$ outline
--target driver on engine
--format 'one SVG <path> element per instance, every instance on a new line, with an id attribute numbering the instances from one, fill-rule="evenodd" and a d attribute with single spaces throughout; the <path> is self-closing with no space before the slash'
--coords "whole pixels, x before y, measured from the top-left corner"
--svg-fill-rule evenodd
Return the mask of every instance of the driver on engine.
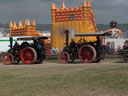
<path id="1" fill-rule="evenodd" d="M 116 28 L 117 26 L 117 22 L 116 21 L 112 21 L 108 24 L 110 24 L 110 29 L 109 29 L 105 31 L 104 32 L 104 33 L 108 32 L 112 35 L 109 37 L 114 38 L 120 38 L 121 33 L 122 34 L 121 30 Z"/>

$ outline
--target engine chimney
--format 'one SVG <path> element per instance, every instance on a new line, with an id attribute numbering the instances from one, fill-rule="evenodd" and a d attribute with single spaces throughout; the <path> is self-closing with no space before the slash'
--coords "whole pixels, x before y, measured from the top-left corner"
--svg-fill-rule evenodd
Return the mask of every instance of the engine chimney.
<path id="1" fill-rule="evenodd" d="M 68 47 L 69 37 L 69 30 L 65 30 L 66 38 L 66 47 Z"/>

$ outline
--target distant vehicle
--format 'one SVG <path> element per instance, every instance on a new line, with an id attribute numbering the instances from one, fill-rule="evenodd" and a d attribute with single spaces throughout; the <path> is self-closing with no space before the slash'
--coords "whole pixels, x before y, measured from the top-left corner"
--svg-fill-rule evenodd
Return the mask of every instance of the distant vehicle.
<path id="1" fill-rule="evenodd" d="M 125 62 L 127 62 L 128 64 L 128 41 L 127 39 L 124 43 L 123 49 L 119 50 L 118 52 L 120 56 L 122 61 Z"/>

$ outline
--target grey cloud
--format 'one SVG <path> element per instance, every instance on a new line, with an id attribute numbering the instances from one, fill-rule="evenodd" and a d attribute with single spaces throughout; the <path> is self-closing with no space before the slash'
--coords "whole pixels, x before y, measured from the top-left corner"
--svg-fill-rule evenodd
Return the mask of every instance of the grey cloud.
<path id="1" fill-rule="evenodd" d="M 0 0 L 0 13 L 1 11 L 0 18 L 0 22 L 5 23 L 9 23 L 10 19 L 15 20 L 18 22 L 19 19 L 25 20 L 23 19 L 27 18 L 31 18 L 29 19 L 35 18 L 38 24 L 39 23 L 51 23 L 51 14 L 50 10 L 52 1 L 53 3 L 54 1 L 56 5 L 59 9 L 61 6 L 62 0 Z M 91 0 L 93 8 L 95 15 L 96 23 L 108 23 L 109 21 L 114 19 L 115 20 L 119 21 L 119 23 L 128 23 L 128 15 L 127 11 L 128 7 L 128 0 Z M 83 1 L 84 0 L 64 0 L 67 7 L 73 7 L 78 6 L 78 7 L 82 5 Z"/>
<path id="2" fill-rule="evenodd" d="M 98 9 L 98 7 L 105 8 L 119 8 L 122 7 L 120 8 L 127 7 L 128 3 L 128 1 L 126 0 L 93 0 L 93 5 L 95 5 Z"/>
<path id="3" fill-rule="evenodd" d="M 6 3 L 19 2 L 28 1 L 26 0 L 0 0 L 0 2 L 1 4 Z"/>

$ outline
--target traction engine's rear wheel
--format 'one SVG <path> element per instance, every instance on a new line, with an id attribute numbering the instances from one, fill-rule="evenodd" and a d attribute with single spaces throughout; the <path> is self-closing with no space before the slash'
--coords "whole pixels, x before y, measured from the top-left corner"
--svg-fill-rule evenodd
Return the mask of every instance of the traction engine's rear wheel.
<path id="1" fill-rule="evenodd" d="M 4 53 L 2 57 L 4 64 L 8 65 L 11 64 L 12 64 L 13 60 L 13 57 L 11 53 L 5 53 L 5 55 Z"/>
<path id="2" fill-rule="evenodd" d="M 31 64 L 36 61 L 37 57 L 37 53 L 36 53 L 35 49 L 31 48 L 32 47 L 28 47 L 23 49 L 22 48 L 20 56 L 23 63 L 27 64 Z"/>
<path id="3" fill-rule="evenodd" d="M 78 55 L 80 59 L 83 63 L 89 63 L 93 62 L 96 58 L 96 51 L 93 46 L 89 45 L 86 45 L 82 46 L 79 50 Z"/>
<path id="4" fill-rule="evenodd" d="M 68 53 L 64 51 L 62 51 L 59 55 L 59 62 L 63 64 L 68 63 L 69 59 L 70 58 Z"/>

